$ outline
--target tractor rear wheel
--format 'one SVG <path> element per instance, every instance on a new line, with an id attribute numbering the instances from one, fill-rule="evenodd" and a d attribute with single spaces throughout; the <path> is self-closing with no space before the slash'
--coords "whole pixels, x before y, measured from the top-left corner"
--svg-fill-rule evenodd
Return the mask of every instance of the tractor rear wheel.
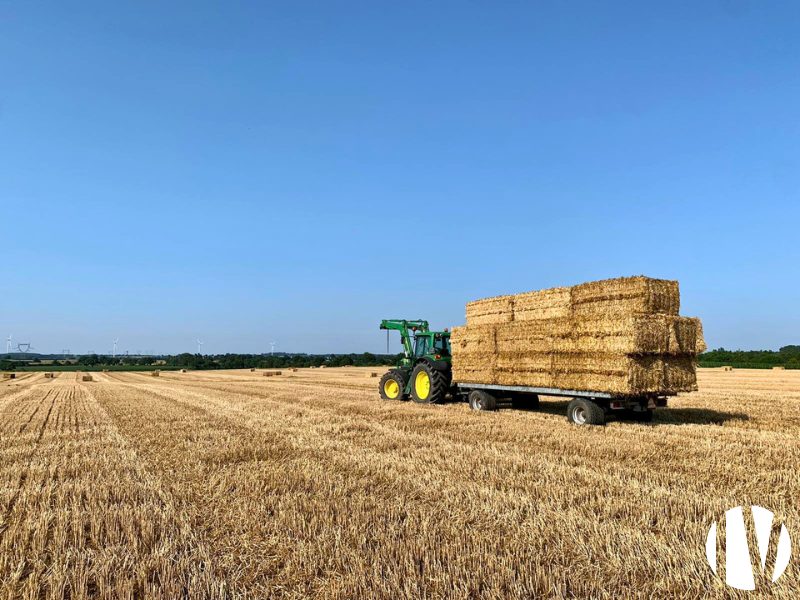
<path id="1" fill-rule="evenodd" d="M 407 381 L 405 373 L 397 369 L 392 369 L 381 378 L 379 386 L 380 395 L 383 400 L 402 400 L 406 399 L 405 392 Z"/>
<path id="2" fill-rule="evenodd" d="M 420 363 L 415 368 L 411 377 L 411 397 L 414 402 L 427 404 L 436 403 L 443 401 L 450 386 L 450 379 L 445 372 L 437 370 L 425 363 Z"/>

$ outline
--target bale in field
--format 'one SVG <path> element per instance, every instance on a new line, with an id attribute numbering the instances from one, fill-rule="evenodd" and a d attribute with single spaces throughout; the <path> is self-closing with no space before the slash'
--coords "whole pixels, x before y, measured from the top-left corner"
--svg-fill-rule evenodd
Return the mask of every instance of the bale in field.
<path id="1" fill-rule="evenodd" d="M 723 366 L 719 368 L 721 369 L 719 370 L 726 371 L 731 371 L 734 369 L 730 366 Z"/>
<path id="2" fill-rule="evenodd" d="M 321 365 L 320 368 L 323 369 L 328 367 L 325 365 Z"/>
<path id="3" fill-rule="evenodd" d="M 181 371 L 179 372 L 183 373 L 187 373 L 187 370 L 185 369 L 181 369 Z"/>
<path id="4" fill-rule="evenodd" d="M 778 370 L 782 371 L 786 369 L 785 368 L 784 366 L 776 366 L 772 367 L 772 370 Z"/>
<path id="5" fill-rule="evenodd" d="M 265 377 L 271 377 L 275 374 L 267 371 L 263 373 L 264 378 Z"/>
<path id="6" fill-rule="evenodd" d="M 86 382 L 90 382 L 93 381 L 93 378 L 91 374 L 83 374 L 82 377 L 82 381 Z"/>
<path id="7" fill-rule="evenodd" d="M 298 372 L 298 369 L 297 368 L 293 368 L 292 367 L 291 372 Z"/>
<path id="8" fill-rule="evenodd" d="M 251 368 L 250 370 L 251 372 L 255 372 L 256 370 L 255 368 Z"/>
<path id="9" fill-rule="evenodd" d="M 15 379 L 16 377 L 17 376 L 13 373 L 3 373 L 3 378 L 4 380 Z"/>
<path id="10" fill-rule="evenodd" d="M 160 370 L 154 370 L 156 371 L 152 371 L 151 374 L 152 377 L 159 377 L 160 375 Z"/>
<path id="11" fill-rule="evenodd" d="M 366 373 L 365 377 L 370 378 L 378 377 L 378 373 L 376 372 L 369 372 L 371 373 Z"/>

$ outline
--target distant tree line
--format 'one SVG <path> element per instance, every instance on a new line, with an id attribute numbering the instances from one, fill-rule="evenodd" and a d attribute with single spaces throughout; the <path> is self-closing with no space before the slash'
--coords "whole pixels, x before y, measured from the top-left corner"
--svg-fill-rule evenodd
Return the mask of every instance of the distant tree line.
<path id="1" fill-rule="evenodd" d="M 722 348 L 705 352 L 697 357 L 698 365 L 702 367 L 713 367 L 727 365 L 742 368 L 770 368 L 774 366 L 783 366 L 787 368 L 793 368 L 800 369 L 800 346 L 796 345 L 783 346 L 779 351 L 744 351 L 740 350 L 732 351 Z"/>
<path id="2" fill-rule="evenodd" d="M 198 370 L 260 368 L 319 367 L 324 365 L 330 367 L 353 366 L 387 366 L 397 364 L 402 355 L 373 354 L 366 352 L 359 354 L 338 354 L 326 355 L 300 354 L 290 355 L 286 354 L 266 355 L 240 354 L 204 355 L 187 353 L 176 355 L 145 357 L 115 357 L 93 354 L 80 356 L 74 361 L 61 361 L 55 360 L 49 365 L 44 365 L 37 358 L 28 361 L 16 360 L 0 360 L 0 370 L 7 371 L 29 367 L 35 367 L 45 370 L 49 367 L 74 367 L 75 369 L 105 367 L 147 367 L 160 366 Z"/>

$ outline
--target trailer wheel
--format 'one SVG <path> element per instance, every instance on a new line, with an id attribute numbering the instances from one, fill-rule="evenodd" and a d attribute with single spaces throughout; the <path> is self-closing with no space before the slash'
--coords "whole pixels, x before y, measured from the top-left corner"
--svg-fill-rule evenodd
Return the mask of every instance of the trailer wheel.
<path id="1" fill-rule="evenodd" d="M 605 422 L 605 414 L 602 408 L 596 403 L 584 398 L 574 398 L 569 404 L 567 408 L 567 414 L 569 422 L 579 425 L 603 425 Z"/>
<path id="2" fill-rule="evenodd" d="M 515 409 L 530 410 L 539 409 L 539 396 L 536 394 L 529 394 L 519 393 L 512 396 L 512 404 Z"/>
<path id="3" fill-rule="evenodd" d="M 496 410 L 496 401 L 495 397 L 488 393 L 481 390 L 472 390 L 468 397 L 470 408 L 474 410 L 485 411 Z"/>
<path id="4" fill-rule="evenodd" d="M 402 371 L 395 369 L 389 371 L 381 378 L 379 386 L 380 397 L 384 400 L 403 400 L 408 398 L 404 395 L 407 382 L 405 375 Z"/>
<path id="5" fill-rule="evenodd" d="M 411 377 L 411 397 L 414 402 L 427 404 L 441 402 L 445 397 L 447 391 L 450 385 L 449 379 L 446 373 L 435 369 L 424 363 L 420 363 L 415 368 Z"/>

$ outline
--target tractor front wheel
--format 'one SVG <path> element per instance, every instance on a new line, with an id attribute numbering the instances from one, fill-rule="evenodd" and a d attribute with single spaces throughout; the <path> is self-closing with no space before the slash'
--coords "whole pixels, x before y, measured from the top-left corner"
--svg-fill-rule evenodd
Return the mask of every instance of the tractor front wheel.
<path id="1" fill-rule="evenodd" d="M 444 372 L 434 369 L 426 363 L 421 363 L 415 367 L 412 374 L 411 381 L 411 397 L 415 402 L 429 404 L 443 401 L 450 385 L 449 379 Z"/>
<path id="2" fill-rule="evenodd" d="M 379 387 L 380 395 L 383 400 L 402 400 L 406 399 L 405 394 L 405 390 L 407 383 L 405 374 L 401 370 L 394 369 L 387 372 L 380 381 Z"/>

